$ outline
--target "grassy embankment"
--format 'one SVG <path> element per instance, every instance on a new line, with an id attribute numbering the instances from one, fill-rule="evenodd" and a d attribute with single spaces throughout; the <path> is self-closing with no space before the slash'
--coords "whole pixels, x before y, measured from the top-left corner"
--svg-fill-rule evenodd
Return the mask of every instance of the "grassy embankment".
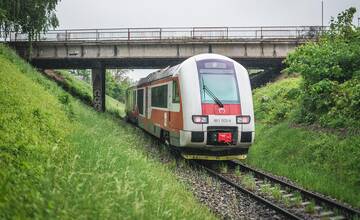
<path id="1" fill-rule="evenodd" d="M 64 70 L 58 70 L 54 71 L 50 70 L 45 71 L 45 72 L 49 78 L 55 80 L 58 84 L 72 95 L 80 99 L 85 103 L 91 105 L 92 101 L 92 89 L 91 85 L 83 81 L 78 79 L 73 75 L 71 75 L 68 71 Z M 125 108 L 124 104 L 111 97 L 106 94 L 106 107 L 107 111 L 115 116 L 123 117 L 125 113 Z"/>
<path id="2" fill-rule="evenodd" d="M 207 209 L 199 205 L 183 185 L 179 184 L 169 170 L 157 162 L 147 158 L 143 145 L 152 144 L 138 130 L 116 119 L 112 115 L 98 113 L 66 93 L 54 83 L 37 72 L 8 49 L 0 44 L 0 201 L 0 219 L 22 219 L 26 218 L 47 219 L 174 219 L 209 219 L 214 218 Z"/>
<path id="3" fill-rule="evenodd" d="M 360 136 L 353 134 L 348 134 L 341 131 L 320 128 L 315 126 L 297 125 L 293 122 L 294 115 L 298 109 L 299 102 L 298 97 L 300 93 L 299 88 L 301 81 L 301 76 L 296 78 L 287 78 L 267 85 L 254 91 L 254 103 L 256 122 L 256 140 L 250 151 L 247 162 L 252 165 L 279 175 L 285 176 L 305 187 L 312 190 L 318 191 L 349 203 L 359 208 L 360 206 Z"/>

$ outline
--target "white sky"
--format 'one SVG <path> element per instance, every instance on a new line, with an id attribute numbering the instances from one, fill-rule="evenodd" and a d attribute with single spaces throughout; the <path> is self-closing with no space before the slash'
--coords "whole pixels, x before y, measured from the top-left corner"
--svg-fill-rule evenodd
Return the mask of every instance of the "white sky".
<path id="1" fill-rule="evenodd" d="M 61 0 L 57 9 L 57 14 L 60 21 L 60 28 L 106 28 L 129 27 L 181 27 L 204 26 L 261 26 L 284 25 L 321 25 L 321 0 L 176 0 L 95 0 Z M 328 25 L 331 15 L 335 17 L 338 13 L 351 6 L 355 6 L 360 11 L 360 0 L 324 0 L 324 23 Z M 356 17 L 360 16 L 358 11 Z"/>
<path id="2" fill-rule="evenodd" d="M 98 28 L 167 27 L 228 26 L 287 26 L 292 26 L 321 25 L 321 0 L 176 0 L 94 0 L 61 0 L 57 8 L 57 13 L 60 23 L 60 29 L 77 28 Z M 355 16 L 354 22 L 357 26 L 357 17 L 360 17 L 360 0 L 324 0 L 324 25 L 328 25 L 330 21 L 331 16 L 336 17 L 338 13 L 352 6 L 356 7 L 358 11 Z M 137 70 L 132 73 L 133 78 L 138 79 L 153 70 Z"/>

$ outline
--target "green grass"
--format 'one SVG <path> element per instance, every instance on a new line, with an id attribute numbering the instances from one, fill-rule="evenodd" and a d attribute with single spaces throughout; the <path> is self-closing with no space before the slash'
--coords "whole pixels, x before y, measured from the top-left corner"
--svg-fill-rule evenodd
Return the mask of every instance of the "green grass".
<path id="1" fill-rule="evenodd" d="M 220 163 L 219 166 L 219 170 L 220 172 L 225 174 L 228 173 L 228 167 L 226 163 Z"/>
<path id="2" fill-rule="evenodd" d="M 256 184 L 254 176 L 251 174 L 247 174 L 243 176 L 241 180 L 242 184 L 244 184 L 245 187 L 250 190 L 254 191 L 256 188 Z"/>
<path id="3" fill-rule="evenodd" d="M 296 97 L 297 87 L 301 82 L 301 78 L 290 78 L 269 85 L 255 91 L 254 97 L 256 122 L 256 139 L 254 144 L 251 148 L 248 157 L 247 162 L 252 165 L 271 172 L 275 174 L 285 176 L 296 182 L 306 188 L 326 194 L 351 204 L 360 208 L 360 136 L 348 134 L 340 134 L 324 130 L 317 130 L 311 127 L 295 125 L 292 121 L 292 114 L 296 111 L 298 106 Z M 284 117 L 275 117 L 280 111 Z M 276 107 L 276 103 L 284 107 Z"/>
<path id="4" fill-rule="evenodd" d="M 53 81 L 54 80 L 62 87 L 67 91 L 72 94 L 72 95 L 77 97 L 86 103 L 90 105 L 91 105 L 93 97 L 92 92 L 92 88 L 90 84 L 86 82 L 76 78 L 76 77 L 65 70 L 57 70 L 52 73 L 56 74 L 57 78 L 52 77 Z M 117 100 L 107 95 L 106 96 L 105 98 L 106 102 L 106 111 L 114 115 L 115 116 L 124 117 L 125 115 L 125 105 Z"/>
<path id="5" fill-rule="evenodd" d="M 271 195 L 275 200 L 280 201 L 282 199 L 282 195 L 280 186 L 279 185 L 275 185 L 272 189 L 271 187 Z"/>
<path id="6" fill-rule="evenodd" d="M 10 50 L 0 44 L 0 157 L 0 219 L 25 219 L 29 218 L 40 219 L 213 219 L 214 217 L 206 208 L 198 204 L 194 198 L 166 167 L 146 156 L 144 146 L 152 143 L 141 131 L 118 120 L 113 115 L 97 113 L 81 102 L 71 97 L 54 83 L 43 76 L 21 60 Z"/>
<path id="7" fill-rule="evenodd" d="M 262 187 L 260 189 L 262 193 L 269 196 L 270 194 L 271 196 L 271 185 L 268 183 L 266 183 L 260 186 Z"/>
<path id="8" fill-rule="evenodd" d="M 125 115 L 125 104 L 120 102 L 117 100 L 109 96 L 106 96 L 105 105 L 106 103 L 106 110 L 109 114 L 110 113 L 115 116 L 124 117 Z"/>
<path id="9" fill-rule="evenodd" d="M 294 109 L 297 109 L 298 105 L 298 100 L 300 93 L 299 86 L 301 82 L 301 77 L 289 77 L 291 78 L 286 78 L 275 83 L 271 83 L 264 87 L 260 88 L 254 90 L 254 106 L 255 116 L 256 120 L 259 120 L 264 123 L 275 124 L 279 122 L 292 116 Z"/>
<path id="10" fill-rule="evenodd" d="M 240 177 L 241 175 L 241 171 L 239 166 L 236 166 L 234 172 L 235 176 Z"/>
<path id="11" fill-rule="evenodd" d="M 305 208 L 305 212 L 310 213 L 314 213 L 315 211 L 315 202 L 313 200 L 309 203 L 311 204 L 308 204 Z"/>

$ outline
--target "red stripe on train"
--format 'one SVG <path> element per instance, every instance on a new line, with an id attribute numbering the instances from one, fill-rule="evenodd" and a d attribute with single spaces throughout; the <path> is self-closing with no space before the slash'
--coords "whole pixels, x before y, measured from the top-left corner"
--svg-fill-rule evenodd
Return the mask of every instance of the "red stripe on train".
<path id="1" fill-rule="evenodd" d="M 241 108 L 240 104 L 224 104 L 224 106 L 223 108 L 219 107 L 220 106 L 216 104 L 202 103 L 202 114 L 205 115 L 241 115 Z"/>

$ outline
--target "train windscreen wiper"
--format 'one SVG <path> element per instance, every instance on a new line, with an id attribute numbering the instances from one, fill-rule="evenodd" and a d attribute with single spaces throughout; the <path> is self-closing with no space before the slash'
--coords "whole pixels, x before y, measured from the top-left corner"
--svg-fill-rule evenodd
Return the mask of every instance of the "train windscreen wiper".
<path id="1" fill-rule="evenodd" d="M 210 97 L 214 100 L 217 105 L 220 105 L 218 106 L 222 108 L 223 107 L 224 107 L 223 103 L 216 97 L 208 87 L 204 84 L 204 80 L 202 80 L 203 84 L 203 88 L 204 92 L 207 92 Z"/>

